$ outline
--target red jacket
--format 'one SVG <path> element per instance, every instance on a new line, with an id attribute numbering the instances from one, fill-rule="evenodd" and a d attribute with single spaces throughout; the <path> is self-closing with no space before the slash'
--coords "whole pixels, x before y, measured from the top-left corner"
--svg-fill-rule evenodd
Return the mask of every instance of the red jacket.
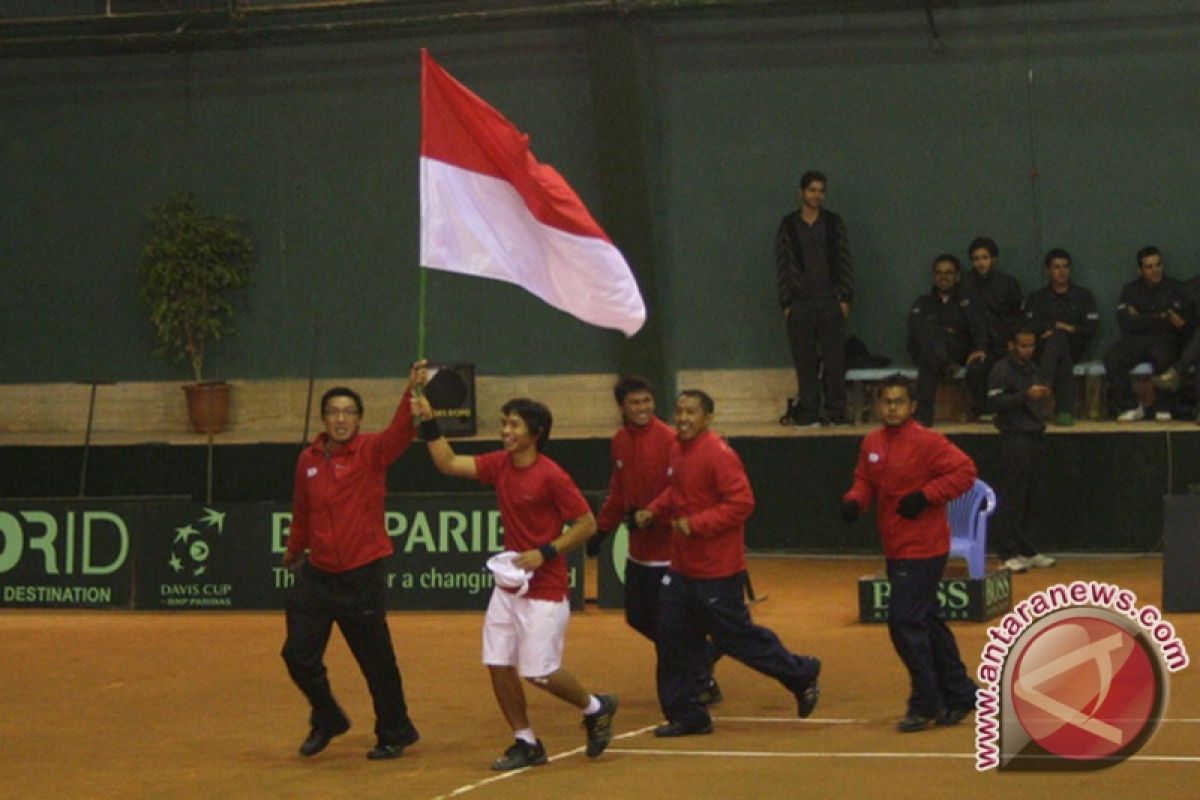
<path id="1" fill-rule="evenodd" d="M 657 519 L 687 518 L 692 535 L 672 534 L 671 566 L 674 571 L 691 578 L 725 578 L 745 571 L 744 524 L 754 510 L 754 497 L 741 460 L 724 440 L 711 431 L 705 431 L 692 440 L 675 442 L 669 454 L 669 487 L 648 506 Z"/>
<path id="2" fill-rule="evenodd" d="M 646 508 L 667 486 L 670 450 L 675 440 L 675 430 L 655 416 L 646 426 L 626 424 L 613 436 L 610 449 L 612 468 L 608 495 L 598 515 L 597 526 L 601 531 L 615 531 L 629 510 Z M 669 519 L 657 519 L 650 528 L 629 530 L 629 557 L 642 564 L 667 565 L 671 556 L 671 527 Z"/>
<path id="3" fill-rule="evenodd" d="M 911 418 L 896 428 L 885 426 L 867 435 L 863 441 L 854 475 L 854 484 L 843 500 L 856 502 L 863 512 L 875 501 L 876 518 L 886 557 L 890 559 L 922 559 L 945 555 L 949 549 L 949 526 L 944 505 L 972 488 L 977 475 L 976 466 L 970 458 L 941 434 L 926 428 Z M 897 512 L 900 499 L 915 491 L 922 491 L 930 505 L 913 520 L 906 519 Z"/>
<path id="4" fill-rule="evenodd" d="M 298 457 L 293 498 L 293 514 L 287 542 L 287 550 L 295 555 L 309 549 L 309 562 L 322 571 L 337 573 L 352 570 L 392 554 L 393 546 L 386 532 L 384 514 L 387 468 L 403 454 L 415 437 L 410 405 L 410 394 L 406 390 L 388 428 L 375 434 L 359 433 L 330 457 L 324 449 L 328 434 L 322 433 Z"/>

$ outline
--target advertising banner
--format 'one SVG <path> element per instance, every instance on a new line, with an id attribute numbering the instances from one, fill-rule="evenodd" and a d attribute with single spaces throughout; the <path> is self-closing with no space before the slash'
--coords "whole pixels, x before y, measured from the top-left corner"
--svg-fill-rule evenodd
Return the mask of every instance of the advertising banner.
<path id="1" fill-rule="evenodd" d="M 182 500 L 138 502 L 54 501 L 0 506 L 0 607 L 117 607 L 159 610 L 212 610 L 282 609 L 297 575 L 280 564 L 291 518 L 290 504 L 268 502 L 200 504 Z M 396 551 L 388 561 L 390 608 L 401 610 L 483 610 L 489 599 L 494 580 L 484 563 L 502 548 L 503 528 L 492 492 L 392 496 L 386 501 L 385 524 Z M 571 607 L 583 608 L 583 551 L 567 554 Z"/>
<path id="2" fill-rule="evenodd" d="M 23 607 L 126 608 L 132 606 L 133 538 L 142 504 L 81 500 L 77 501 L 5 501 L 0 507 L 0 607 L 15 608 Z"/>

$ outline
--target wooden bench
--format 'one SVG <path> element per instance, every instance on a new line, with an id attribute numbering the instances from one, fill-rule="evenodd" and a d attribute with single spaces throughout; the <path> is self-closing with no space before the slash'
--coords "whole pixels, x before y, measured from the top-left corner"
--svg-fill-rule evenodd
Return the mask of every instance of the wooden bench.
<path id="1" fill-rule="evenodd" d="M 851 369 L 846 372 L 847 394 L 847 415 L 853 425 L 874 422 L 874 395 L 877 384 L 885 378 L 898 372 L 912 380 L 916 380 L 917 368 L 908 366 L 892 366 L 884 368 Z M 1077 363 L 1073 370 L 1076 380 L 1083 382 L 1082 391 L 1077 392 L 1076 416 L 1092 420 L 1107 420 L 1104 364 L 1098 360 Z M 952 376 L 940 382 L 936 401 L 939 421 L 961 421 L 965 420 L 966 404 L 961 383 L 966 369 L 959 367 Z M 1153 374 L 1152 365 L 1147 361 L 1134 367 L 1130 372 L 1139 401 L 1150 406 L 1154 401 L 1154 388 L 1149 379 Z"/>

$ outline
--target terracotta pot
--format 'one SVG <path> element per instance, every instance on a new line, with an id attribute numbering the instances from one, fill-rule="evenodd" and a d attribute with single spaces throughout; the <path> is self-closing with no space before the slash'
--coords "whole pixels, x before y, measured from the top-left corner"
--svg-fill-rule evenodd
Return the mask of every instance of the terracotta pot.
<path id="1" fill-rule="evenodd" d="M 189 418 L 195 431 L 199 433 L 208 433 L 211 426 L 211 433 L 219 433 L 225 430 L 229 413 L 231 385 L 223 382 L 207 382 L 198 384 L 189 384 L 182 387 L 187 397 Z"/>

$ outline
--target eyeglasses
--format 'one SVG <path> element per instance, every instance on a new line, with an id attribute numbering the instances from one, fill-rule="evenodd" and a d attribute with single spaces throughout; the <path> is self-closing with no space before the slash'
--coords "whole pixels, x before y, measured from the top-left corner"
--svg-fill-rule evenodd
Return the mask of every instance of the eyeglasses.
<path id="1" fill-rule="evenodd" d="M 354 408 L 328 408 L 323 411 L 324 417 L 336 418 L 340 417 L 353 418 L 360 416 L 360 412 Z"/>

